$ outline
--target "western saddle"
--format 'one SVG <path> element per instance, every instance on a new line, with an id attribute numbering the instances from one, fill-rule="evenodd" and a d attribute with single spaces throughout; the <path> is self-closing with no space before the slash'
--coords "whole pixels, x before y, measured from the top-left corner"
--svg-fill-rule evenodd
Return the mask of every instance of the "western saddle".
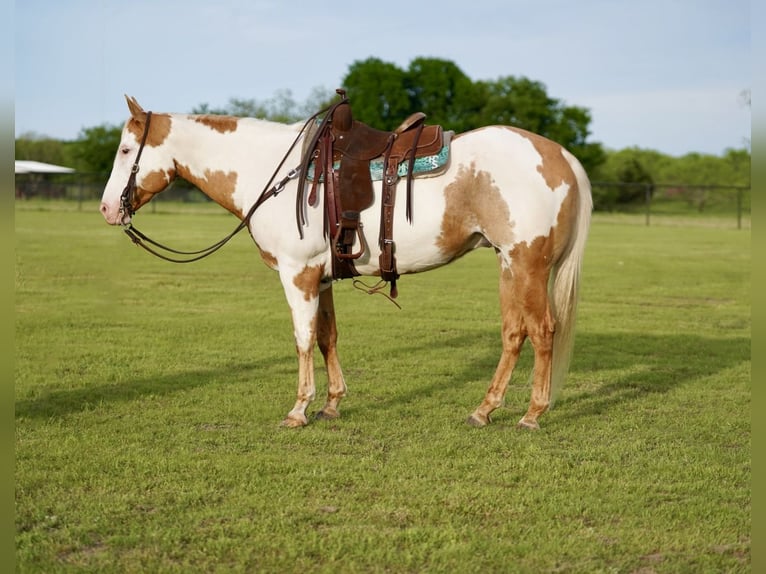
<path id="1" fill-rule="evenodd" d="M 379 242 L 381 253 L 379 259 L 380 278 L 391 285 L 391 299 L 397 296 L 396 282 L 398 278 L 393 237 L 393 218 L 400 163 L 408 161 L 406 174 L 407 180 L 406 212 L 407 220 L 412 223 L 412 183 L 415 158 L 437 155 L 444 145 L 444 135 L 441 125 L 424 125 L 425 114 L 421 112 L 413 113 L 392 132 L 378 130 L 354 119 L 344 90 L 338 89 L 341 100 L 330 107 L 319 125 L 314 123 L 304 145 L 299 179 L 296 215 L 301 236 L 305 218 L 304 204 L 317 205 L 317 182 L 323 182 L 325 212 L 324 233 L 332 237 L 333 278 L 338 279 L 359 276 L 353 262 L 365 252 L 365 241 L 361 229 L 360 212 L 370 207 L 374 201 L 370 162 L 383 160 L 383 171 Z M 305 196 L 308 173 L 313 163 L 313 179 L 307 200 Z"/>

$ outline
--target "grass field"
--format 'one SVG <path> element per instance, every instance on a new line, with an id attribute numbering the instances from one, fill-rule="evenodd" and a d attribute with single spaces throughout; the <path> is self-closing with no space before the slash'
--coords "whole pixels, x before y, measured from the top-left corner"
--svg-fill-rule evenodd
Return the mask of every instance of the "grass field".
<path id="1" fill-rule="evenodd" d="M 554 409 L 542 418 L 540 432 L 514 429 L 528 402 L 531 349 L 526 347 L 502 408 L 486 429 L 473 429 L 463 422 L 483 397 L 500 352 L 496 265 L 491 251 L 474 253 L 448 267 L 399 281 L 401 311 L 381 297 L 370 297 L 343 281 L 335 286 L 342 360 L 350 392 L 338 421 L 318 421 L 297 432 L 277 426 L 294 401 L 297 368 L 288 310 L 276 274 L 264 267 L 245 233 L 211 258 L 187 266 L 162 262 L 135 248 L 119 230 L 105 225 L 96 211 L 64 212 L 45 209 L 16 210 L 16 467 L 16 568 L 18 572 L 561 572 L 710 573 L 750 571 L 751 457 L 750 408 L 750 231 L 695 224 L 644 227 L 595 216 L 585 263 L 577 337 L 571 373 Z M 141 230 L 180 247 L 202 247 L 225 235 L 235 223 L 228 215 L 158 213 L 139 214 Z M 320 408 L 326 380 L 317 361 L 319 399 L 312 410 Z"/>

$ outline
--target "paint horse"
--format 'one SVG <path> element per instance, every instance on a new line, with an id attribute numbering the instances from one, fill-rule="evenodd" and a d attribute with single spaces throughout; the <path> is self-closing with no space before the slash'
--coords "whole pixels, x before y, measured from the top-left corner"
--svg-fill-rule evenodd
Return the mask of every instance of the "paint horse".
<path id="1" fill-rule="evenodd" d="M 568 371 L 573 345 L 578 289 L 592 206 L 589 180 L 579 161 L 561 146 L 536 134 L 509 126 L 488 126 L 453 136 L 448 167 L 441 175 L 413 180 L 411 222 L 407 221 L 404 202 L 397 203 L 394 212 L 395 244 L 398 274 L 418 273 L 444 265 L 481 246 L 494 249 L 499 263 L 499 287 L 502 318 L 502 354 L 483 401 L 468 418 L 468 424 L 480 427 L 489 423 L 491 413 L 501 405 L 524 341 L 529 337 L 534 351 L 531 400 L 517 427 L 535 429 Z M 315 396 L 314 347 L 321 349 L 328 376 L 327 399 L 316 418 L 339 418 L 339 404 L 347 389 L 338 354 L 333 292 L 331 240 L 325 232 L 322 193 L 317 202 L 303 204 L 304 226 L 300 235 L 296 227 L 297 179 L 284 177 L 284 191 L 262 202 L 254 212 L 249 213 L 276 166 L 284 165 L 284 173 L 301 163 L 301 146 L 292 146 L 303 124 L 288 125 L 258 119 L 221 116 L 145 112 L 135 99 L 128 98 L 129 118 L 125 124 L 111 174 L 104 191 L 100 211 L 108 224 L 130 226 L 132 214 L 169 186 L 179 176 L 245 222 L 265 264 L 278 272 L 291 312 L 298 358 L 297 400 L 281 424 L 292 428 L 308 424 L 307 408 Z M 381 182 L 374 182 L 374 205 L 360 214 L 362 233 L 368 238 L 379 237 Z M 366 240 L 367 249 L 354 263 L 360 275 L 378 276 L 378 242 Z M 121 199 L 129 179 L 134 190 L 128 210 Z"/>

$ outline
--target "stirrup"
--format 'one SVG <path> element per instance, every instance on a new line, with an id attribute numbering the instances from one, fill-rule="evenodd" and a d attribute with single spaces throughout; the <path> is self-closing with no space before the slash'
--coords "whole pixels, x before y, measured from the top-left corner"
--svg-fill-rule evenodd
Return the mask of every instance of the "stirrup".
<path id="1" fill-rule="evenodd" d="M 341 216 L 341 220 L 338 226 L 338 230 L 333 239 L 335 255 L 339 260 L 352 259 L 358 259 L 364 252 L 364 242 L 361 230 L 362 225 L 359 219 L 360 214 L 356 211 L 344 211 Z M 352 249 L 356 237 L 359 242 L 359 252 L 353 253 Z"/>

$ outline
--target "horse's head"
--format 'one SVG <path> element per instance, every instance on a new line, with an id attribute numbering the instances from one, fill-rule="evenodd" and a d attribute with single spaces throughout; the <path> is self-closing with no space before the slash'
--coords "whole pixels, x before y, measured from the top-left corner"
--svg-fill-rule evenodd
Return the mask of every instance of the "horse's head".
<path id="1" fill-rule="evenodd" d="M 130 223 L 132 214 L 149 201 L 153 196 L 167 188 L 176 176 L 175 164 L 166 141 L 170 133 L 172 119 L 166 114 L 153 114 L 145 112 L 135 99 L 126 97 L 131 116 L 125 124 L 110 176 L 103 193 L 100 211 L 108 223 L 113 225 Z"/>

